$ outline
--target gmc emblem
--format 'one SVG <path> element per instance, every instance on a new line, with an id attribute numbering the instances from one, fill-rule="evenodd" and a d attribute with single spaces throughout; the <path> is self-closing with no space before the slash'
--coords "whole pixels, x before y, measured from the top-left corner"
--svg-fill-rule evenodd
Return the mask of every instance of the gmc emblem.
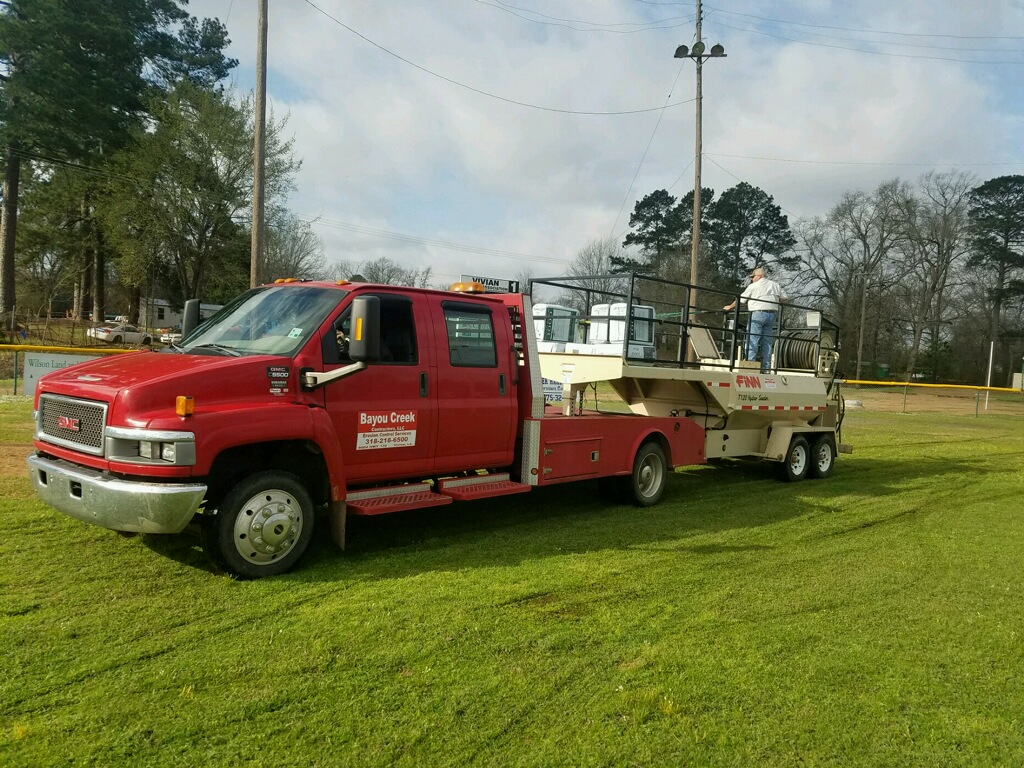
<path id="1" fill-rule="evenodd" d="M 57 425 L 59 428 L 76 432 L 80 431 L 80 423 L 79 419 L 66 416 L 58 416 Z"/>

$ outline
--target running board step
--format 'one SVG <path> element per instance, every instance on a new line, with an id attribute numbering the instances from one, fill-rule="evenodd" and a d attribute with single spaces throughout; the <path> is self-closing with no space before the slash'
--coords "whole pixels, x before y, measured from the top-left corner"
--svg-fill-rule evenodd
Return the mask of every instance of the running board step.
<path id="1" fill-rule="evenodd" d="M 495 473 L 493 474 L 470 477 L 441 479 L 438 484 L 438 493 L 460 501 L 464 501 L 529 492 L 532 486 L 511 481 L 508 473 Z"/>
<path id="2" fill-rule="evenodd" d="M 346 512 L 358 515 L 374 515 L 409 510 L 448 505 L 454 500 L 448 496 L 434 493 L 428 483 L 420 483 L 353 491 L 348 493 L 346 500 Z"/>

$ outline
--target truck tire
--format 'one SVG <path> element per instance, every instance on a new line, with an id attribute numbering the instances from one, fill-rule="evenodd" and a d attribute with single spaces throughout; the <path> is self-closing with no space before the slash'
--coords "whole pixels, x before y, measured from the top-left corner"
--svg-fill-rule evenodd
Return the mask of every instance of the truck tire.
<path id="1" fill-rule="evenodd" d="M 796 482 L 802 480 L 807 476 L 811 463 L 811 451 L 807 440 L 800 435 L 795 435 L 792 439 L 781 467 L 783 478 L 789 482 Z"/>
<path id="2" fill-rule="evenodd" d="M 291 569 L 305 552 L 312 538 L 315 521 L 315 509 L 309 493 L 295 475 L 279 471 L 265 471 L 244 478 L 226 495 L 202 539 L 208 555 L 238 576 L 250 578 L 279 575 Z"/>
<path id="3" fill-rule="evenodd" d="M 811 461 L 809 471 L 811 477 L 822 479 L 829 477 L 833 471 L 837 453 L 834 435 L 826 433 L 821 435 L 813 442 L 811 450 Z"/>
<path id="4" fill-rule="evenodd" d="M 631 501 L 637 506 L 645 507 L 654 505 L 659 501 L 664 491 L 668 472 L 666 459 L 664 453 L 659 445 L 653 442 L 646 442 L 638 451 L 635 458 L 632 473 L 628 481 Z"/>

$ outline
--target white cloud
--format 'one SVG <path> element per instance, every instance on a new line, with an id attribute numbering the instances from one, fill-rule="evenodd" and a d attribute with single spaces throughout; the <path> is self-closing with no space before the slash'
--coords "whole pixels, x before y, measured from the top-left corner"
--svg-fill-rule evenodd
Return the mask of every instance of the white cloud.
<path id="1" fill-rule="evenodd" d="M 691 102 L 666 110 L 635 185 L 631 181 L 658 120 L 658 112 L 619 116 L 569 115 L 512 105 L 441 80 L 372 46 L 301 0 L 270 0 L 269 94 L 277 112 L 290 111 L 297 155 L 304 160 L 292 206 L 299 213 L 324 217 L 318 228 L 331 256 L 351 262 L 385 256 L 418 268 L 431 265 L 444 280 L 470 270 L 508 277 L 530 267 L 537 275 L 558 273 L 586 241 L 624 231 L 635 199 L 679 180 L 672 193 L 683 195 L 693 186 L 694 106 Z M 1019 3 L 834 2 L 802 2 L 705 5 L 704 40 L 724 43 L 728 57 L 704 65 L 704 184 L 721 192 L 742 180 L 761 187 L 794 216 L 824 214 L 847 188 L 869 189 L 894 175 L 912 179 L 940 164 L 960 164 L 983 179 L 1024 170 L 1017 150 L 1021 137 L 1019 66 L 967 63 L 1024 58 L 993 49 L 1022 47 L 1020 41 L 967 38 L 991 34 L 1024 36 L 1024 12 Z M 681 67 L 671 102 L 689 101 L 694 95 L 694 62 L 671 58 L 677 44 L 693 42 L 692 4 L 664 5 L 618 0 L 582 4 L 563 0 L 525 0 L 512 4 L 458 0 L 388 2 L 314 0 L 321 9 L 397 55 L 450 79 L 504 98 L 564 110 L 619 111 L 662 106 Z M 196 15 L 226 18 L 239 66 L 238 87 L 252 88 L 256 29 L 254 4 L 226 0 L 192 0 L 188 9 Z M 672 29 L 621 34 L 573 31 L 560 18 L 624 25 L 671 18 Z M 439 247 L 422 241 L 445 241 L 540 258 L 537 262 Z M 412 241 L 329 226 L 329 221 L 412 236 Z M 513 4 L 552 18 L 510 11 Z M 865 28 L 902 34 L 862 33 Z M 795 26 L 759 17 L 817 26 Z M 843 50 L 852 47 L 888 55 Z"/>

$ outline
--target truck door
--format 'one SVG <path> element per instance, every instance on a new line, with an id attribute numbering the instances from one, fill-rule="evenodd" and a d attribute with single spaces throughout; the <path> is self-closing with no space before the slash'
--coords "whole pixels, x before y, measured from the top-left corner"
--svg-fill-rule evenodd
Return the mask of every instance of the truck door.
<path id="1" fill-rule="evenodd" d="M 512 461 L 515 435 L 516 399 L 512 383 L 512 357 L 507 318 L 493 314 L 505 311 L 501 304 L 494 308 L 484 304 L 455 300 L 443 300 L 433 306 L 435 335 L 437 340 L 436 389 L 438 408 L 438 425 L 435 456 L 435 473 L 471 468 L 507 466 Z"/>
<path id="2" fill-rule="evenodd" d="M 433 471 L 433 452 L 436 428 L 436 400 L 429 381 L 433 342 L 430 313 L 423 296 L 380 293 L 381 321 L 380 326 L 381 360 L 348 377 L 324 386 L 325 402 L 342 445 L 348 483 L 426 476 Z M 335 321 L 332 330 L 323 339 L 324 364 L 327 371 L 352 362 L 346 353 L 350 311 L 346 308 Z"/>

